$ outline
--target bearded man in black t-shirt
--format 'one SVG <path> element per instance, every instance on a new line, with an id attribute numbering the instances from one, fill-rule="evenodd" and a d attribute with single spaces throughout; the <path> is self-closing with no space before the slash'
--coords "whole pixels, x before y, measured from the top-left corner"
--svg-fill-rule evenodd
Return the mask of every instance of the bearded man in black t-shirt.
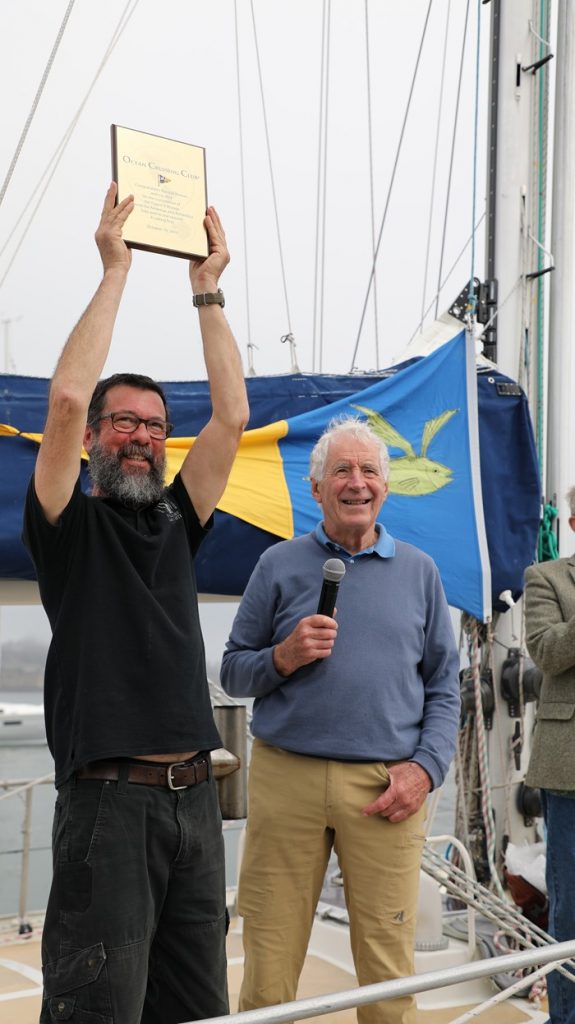
<path id="1" fill-rule="evenodd" d="M 169 488 L 164 485 L 166 439 L 171 429 L 165 396 L 157 382 L 138 374 L 118 374 L 99 383 L 132 257 L 121 232 L 134 204 L 131 196 L 115 206 L 116 185 L 107 194 L 96 238 L 103 265 L 103 279 L 61 354 L 51 385 L 46 426 L 26 504 L 24 538 L 35 562 L 42 600 L 53 630 L 45 677 L 46 734 L 55 760 L 57 797 L 53 834 L 54 873 L 43 936 L 44 995 L 40 1021 L 92 1019 L 119 1024 L 174 1024 L 228 1013 L 225 948 L 225 886 L 221 824 L 209 751 L 221 745 L 211 712 L 199 618 L 193 560 L 225 485 L 249 413 L 240 357 L 224 313 L 219 278 L 229 259 L 222 225 L 212 206 L 205 217 L 211 255 L 190 262 L 190 279 L 198 311 L 213 411 Z M 89 452 L 92 496 L 82 493 L 79 478 L 81 445 Z"/>

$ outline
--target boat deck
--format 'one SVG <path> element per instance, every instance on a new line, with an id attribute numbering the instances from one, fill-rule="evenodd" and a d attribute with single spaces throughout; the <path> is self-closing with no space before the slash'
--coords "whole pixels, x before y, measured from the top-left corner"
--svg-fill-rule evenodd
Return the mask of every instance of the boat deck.
<path id="1" fill-rule="evenodd" d="M 41 1004 L 40 922 L 36 922 L 35 929 L 29 937 L 22 938 L 18 935 L 16 923 L 6 925 L 0 932 L 0 1024 L 37 1024 Z M 308 956 L 300 982 L 298 997 L 304 998 L 323 993 L 335 992 L 353 988 L 356 984 L 355 978 L 346 971 L 323 961 L 318 956 Z M 230 1006 L 232 1011 L 236 1010 L 243 969 L 243 950 L 241 933 L 232 924 L 228 940 Z M 528 1013 L 508 1004 L 503 1004 L 482 1015 L 483 1024 L 521 1024 L 532 1019 Z M 447 1024 L 465 1011 L 469 1006 L 451 1006 L 438 1009 L 419 1009 L 418 1024 Z M 321 1019 L 330 1024 L 355 1024 L 355 1009 L 327 1014 Z"/>

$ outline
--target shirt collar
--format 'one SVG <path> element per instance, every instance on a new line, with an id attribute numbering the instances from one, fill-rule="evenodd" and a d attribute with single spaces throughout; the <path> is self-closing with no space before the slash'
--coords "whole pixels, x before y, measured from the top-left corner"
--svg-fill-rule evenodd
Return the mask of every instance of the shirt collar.
<path id="1" fill-rule="evenodd" d="M 315 537 L 322 545 L 344 557 L 352 559 L 374 554 L 382 558 L 392 558 L 395 554 L 395 542 L 393 538 L 386 530 L 383 524 L 376 523 L 375 528 L 377 535 L 377 539 L 375 544 L 353 555 L 328 537 L 321 522 L 317 524 L 314 533 Z"/>

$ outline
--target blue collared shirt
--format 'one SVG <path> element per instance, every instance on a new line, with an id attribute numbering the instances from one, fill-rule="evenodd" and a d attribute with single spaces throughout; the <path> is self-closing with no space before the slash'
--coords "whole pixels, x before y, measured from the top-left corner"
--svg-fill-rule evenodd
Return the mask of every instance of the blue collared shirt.
<path id="1" fill-rule="evenodd" d="M 388 533 L 383 525 L 379 523 L 375 523 L 375 529 L 377 533 L 377 539 L 375 544 L 355 554 L 351 554 L 344 548 L 329 538 L 325 531 L 321 521 L 316 527 L 314 533 L 317 540 L 339 556 L 345 561 L 353 562 L 355 559 L 374 554 L 382 558 L 393 558 L 395 555 L 395 542 L 392 536 Z"/>

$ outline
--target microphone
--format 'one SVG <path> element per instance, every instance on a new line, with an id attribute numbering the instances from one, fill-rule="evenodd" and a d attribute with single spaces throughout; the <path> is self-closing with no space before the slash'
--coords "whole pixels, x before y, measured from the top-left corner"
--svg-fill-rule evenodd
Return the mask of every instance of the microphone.
<path id="1" fill-rule="evenodd" d="M 327 560 L 324 564 L 322 569 L 323 573 L 323 582 L 318 606 L 317 613 L 331 617 L 333 616 L 339 585 L 346 572 L 345 564 L 341 559 L 335 558 Z"/>

